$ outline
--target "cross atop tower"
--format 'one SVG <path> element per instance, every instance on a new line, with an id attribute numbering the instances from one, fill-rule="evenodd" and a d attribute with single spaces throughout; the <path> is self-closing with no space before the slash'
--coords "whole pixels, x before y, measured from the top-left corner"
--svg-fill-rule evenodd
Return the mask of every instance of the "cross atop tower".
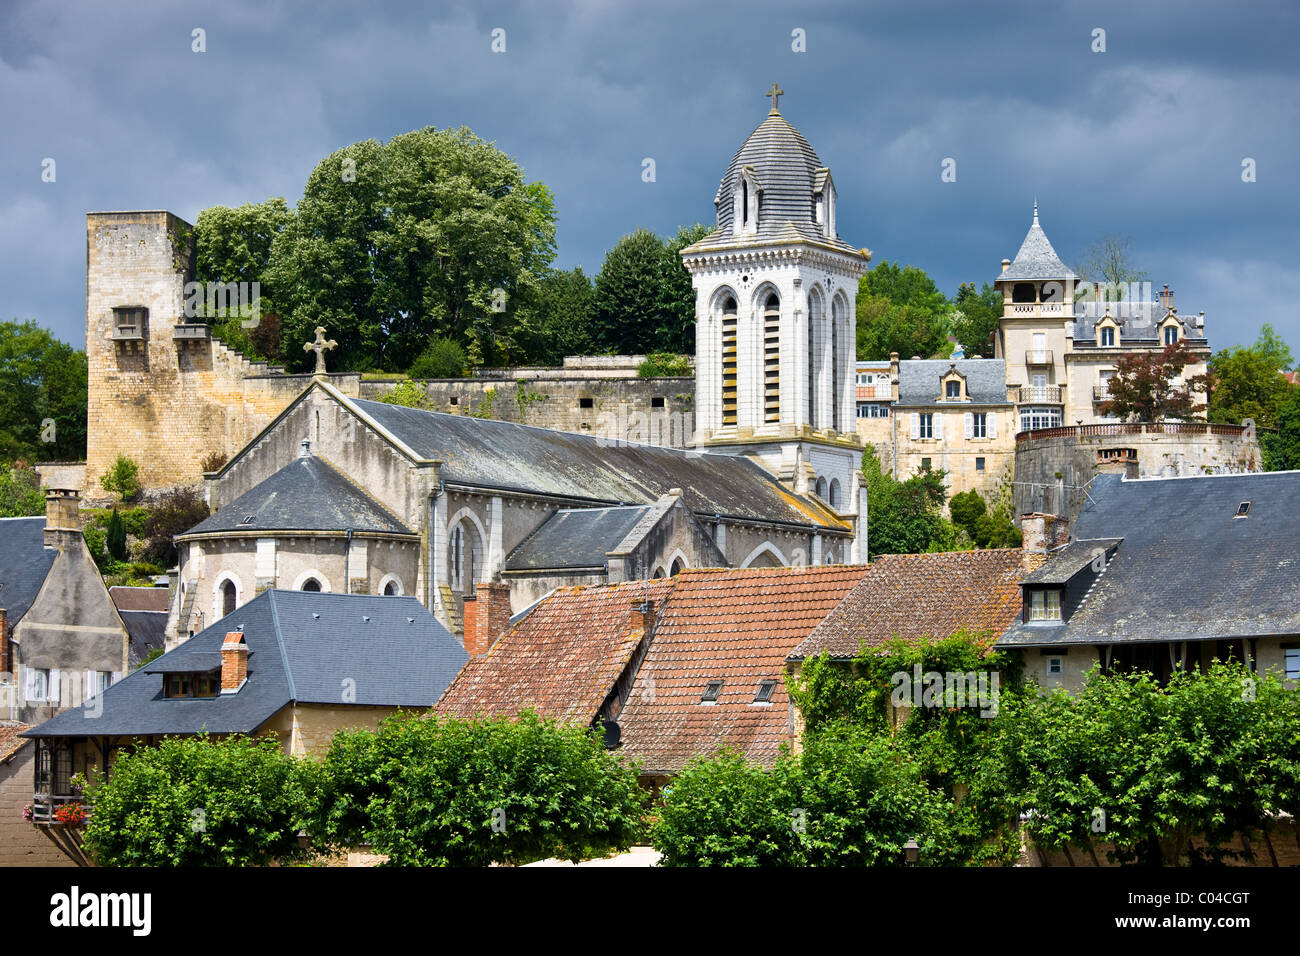
<path id="1" fill-rule="evenodd" d="M 333 340 L 325 340 L 324 335 L 325 331 L 324 327 L 317 326 L 315 330 L 315 341 L 304 344 L 304 351 L 316 351 L 316 362 L 315 375 L 326 375 L 326 370 L 324 354 L 326 350 L 337 348 L 337 342 Z"/>
<path id="2" fill-rule="evenodd" d="M 779 113 L 778 102 L 780 95 L 784 95 L 784 91 L 779 88 L 775 81 L 765 95 L 769 96 L 772 100 L 772 107 L 769 113 L 774 114 Z"/>

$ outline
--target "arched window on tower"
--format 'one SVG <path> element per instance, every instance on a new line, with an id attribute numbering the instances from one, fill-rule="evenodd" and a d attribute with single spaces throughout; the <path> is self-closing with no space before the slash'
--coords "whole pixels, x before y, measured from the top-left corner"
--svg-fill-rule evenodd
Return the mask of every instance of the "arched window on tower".
<path id="1" fill-rule="evenodd" d="M 823 319 L 822 301 L 819 295 L 810 293 L 808 301 L 807 342 L 807 395 L 806 424 L 817 427 L 817 372 L 819 364 L 818 343 L 818 335 Z"/>
<path id="2" fill-rule="evenodd" d="M 230 614 L 235 610 L 237 597 L 236 587 L 233 581 L 227 580 L 222 587 L 222 617 Z"/>
<path id="3" fill-rule="evenodd" d="M 723 426 L 735 426 L 737 422 L 738 395 L 737 382 L 738 343 L 737 332 L 737 304 L 735 299 L 729 296 L 723 303 L 721 342 L 722 364 L 722 415 L 721 422 Z"/>
<path id="4" fill-rule="evenodd" d="M 323 589 L 320 581 L 314 577 L 310 577 L 303 582 L 300 589 L 303 591 L 315 592 L 319 592 Z"/>
<path id="5" fill-rule="evenodd" d="M 779 377 L 780 355 L 780 300 L 774 293 L 767 296 L 764 313 L 764 422 L 777 422 L 780 418 L 780 388 Z"/>
<path id="6" fill-rule="evenodd" d="M 836 431 L 844 431 L 841 412 L 843 403 L 840 394 L 842 382 L 841 377 L 841 329 L 843 308 L 840 301 L 837 297 L 832 303 L 830 356 L 831 368 L 830 425 Z"/>

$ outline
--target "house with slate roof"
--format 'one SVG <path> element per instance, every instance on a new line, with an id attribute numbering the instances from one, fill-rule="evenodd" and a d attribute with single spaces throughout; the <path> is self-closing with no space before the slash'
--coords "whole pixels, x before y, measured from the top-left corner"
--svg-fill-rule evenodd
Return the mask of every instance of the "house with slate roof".
<path id="1" fill-rule="evenodd" d="M 147 587 L 113 586 L 108 588 L 110 596 L 128 632 L 130 644 L 129 649 L 129 669 L 136 669 L 151 652 L 164 649 L 169 606 L 169 590 L 165 587 Z"/>
<path id="2" fill-rule="evenodd" d="M 47 822 L 55 807 L 75 799 L 68 782 L 73 773 L 109 773 L 119 748 L 155 744 L 164 736 L 211 735 L 275 735 L 289 754 L 323 756 L 336 730 L 376 728 L 381 719 L 400 710 L 426 711 L 437 701 L 468 657 L 458 641 L 412 596 L 352 595 L 271 589 L 257 596 L 180 646 L 134 672 L 93 699 L 21 734 L 37 743 L 34 786 L 38 823 Z"/>
<path id="3" fill-rule="evenodd" d="M 1099 414 L 1098 407 L 1108 396 L 1108 383 L 1122 354 L 1137 352 L 1157 352 L 1173 342 L 1185 341 L 1197 359 L 1182 374 L 1183 381 L 1204 373 L 1210 350 L 1204 331 L 1204 312 L 1194 317 L 1181 317 L 1174 305 L 1174 293 L 1166 285 L 1156 300 L 1139 286 L 1122 290 L 1123 300 L 1107 301 L 1107 294 L 1120 295 L 1120 290 L 1100 290 L 1084 281 L 1060 259 L 1039 222 L 1038 209 L 1035 202 L 1033 222 L 1014 260 L 1002 260 L 1002 272 L 993 282 L 1004 298 L 1004 313 L 995 337 L 994 357 L 1006 360 L 1007 384 L 1015 390 L 1021 431 L 1077 424 L 1089 425 L 1111 420 Z M 965 343 L 969 349 L 979 350 L 975 343 Z"/>
<path id="4" fill-rule="evenodd" d="M 1163 680 L 1178 671 L 1206 667 L 1213 659 L 1242 661 L 1258 672 L 1274 670 L 1290 682 L 1300 680 L 1300 581 L 1293 542 L 1300 527 L 1300 472 L 1133 479 L 1116 474 L 1099 475 L 1090 488 L 1089 499 L 1071 528 L 1054 516 L 1035 515 L 1024 518 L 1026 549 L 1037 543 L 1045 560 L 1021 581 L 1021 609 L 996 646 L 1025 651 L 1026 674 L 1042 685 L 1077 690 L 1094 664 L 1105 670 L 1146 669 Z"/>
<path id="5" fill-rule="evenodd" d="M 78 493 L 54 489 L 46 495 L 46 517 L 0 518 L 0 718 L 34 723 L 82 702 L 119 680 L 130 666 L 130 645 L 127 627 L 115 607 L 81 532 Z"/>

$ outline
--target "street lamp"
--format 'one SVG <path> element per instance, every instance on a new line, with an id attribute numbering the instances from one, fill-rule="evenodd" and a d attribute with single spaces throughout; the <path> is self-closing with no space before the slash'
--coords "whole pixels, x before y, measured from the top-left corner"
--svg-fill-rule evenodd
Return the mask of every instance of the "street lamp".
<path id="1" fill-rule="evenodd" d="M 904 847 L 906 865 L 911 866 L 916 865 L 919 859 L 919 845 L 914 838 L 908 840 Z"/>

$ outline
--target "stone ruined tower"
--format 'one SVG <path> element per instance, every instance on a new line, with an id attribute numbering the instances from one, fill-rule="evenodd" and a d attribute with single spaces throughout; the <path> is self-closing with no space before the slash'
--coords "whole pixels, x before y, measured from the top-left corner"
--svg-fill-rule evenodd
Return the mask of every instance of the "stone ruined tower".
<path id="1" fill-rule="evenodd" d="M 311 382 L 311 375 L 284 375 L 282 370 L 249 360 L 212 338 L 208 325 L 185 317 L 186 283 L 194 277 L 194 228 L 167 211 L 87 213 L 87 300 L 88 418 L 85 493 L 88 498 L 105 498 L 99 479 L 121 453 L 138 463 L 141 485 L 148 491 L 201 483 L 203 459 L 212 453 L 233 455 Z M 347 394 L 358 394 L 359 375 L 332 375 L 329 380 Z"/>
<path id="2" fill-rule="evenodd" d="M 681 253 L 696 290 L 696 447 L 715 453 L 743 454 L 757 460 L 798 492 L 815 492 L 858 531 L 851 554 L 812 554 L 809 563 L 866 561 L 866 498 L 861 475 L 862 452 L 855 425 L 855 301 L 859 277 L 866 271 L 871 253 L 840 240 L 836 226 L 836 190 L 830 173 L 801 134 L 778 111 L 779 90 L 774 83 L 770 113 L 739 148 L 723 176 L 715 198 L 716 230 Z"/>

